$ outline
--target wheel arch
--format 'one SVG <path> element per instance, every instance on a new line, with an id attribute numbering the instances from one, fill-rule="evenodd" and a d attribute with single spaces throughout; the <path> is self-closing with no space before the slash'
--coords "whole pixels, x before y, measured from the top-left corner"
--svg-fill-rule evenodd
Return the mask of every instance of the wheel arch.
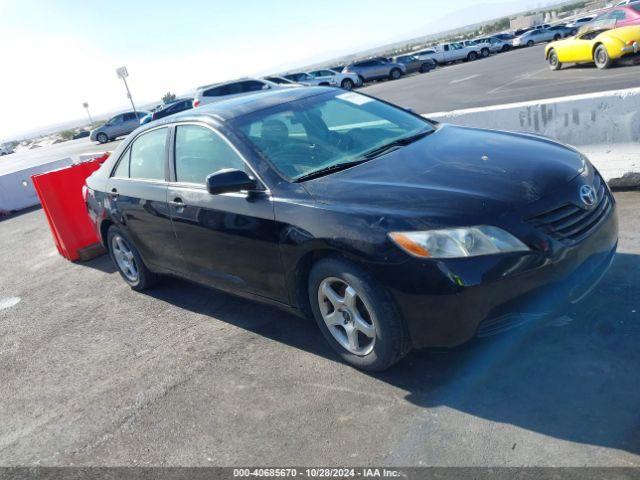
<path id="1" fill-rule="evenodd" d="M 617 38 L 609 37 L 605 37 L 603 38 L 599 38 L 594 44 L 592 48 L 592 59 L 595 54 L 596 49 L 600 46 L 604 46 L 605 47 L 610 58 L 614 60 L 622 56 L 616 53 L 621 50 L 621 48 L 625 46 L 625 42 Z"/>
<path id="2" fill-rule="evenodd" d="M 102 244 L 109 252 L 108 238 L 108 234 L 109 228 L 115 223 L 111 219 L 107 218 L 102 221 L 99 226 L 100 238 Z"/>
<path id="3" fill-rule="evenodd" d="M 329 247 L 320 247 L 308 251 L 299 257 L 289 272 L 287 280 L 289 294 L 294 307 L 298 309 L 305 317 L 313 318 L 313 314 L 309 300 L 308 283 L 309 275 L 314 264 L 323 259 L 333 257 L 347 259 L 340 251 Z"/>

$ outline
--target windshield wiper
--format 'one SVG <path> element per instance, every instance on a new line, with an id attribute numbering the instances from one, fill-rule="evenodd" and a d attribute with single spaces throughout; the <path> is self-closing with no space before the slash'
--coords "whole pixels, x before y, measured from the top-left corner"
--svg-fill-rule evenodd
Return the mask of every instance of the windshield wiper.
<path id="1" fill-rule="evenodd" d="M 381 146 L 375 148 L 367 152 L 358 159 L 356 160 L 330 165 L 319 170 L 308 173 L 297 178 L 294 182 L 299 182 L 316 178 L 361 164 L 380 156 L 392 149 L 407 145 L 416 141 L 430 134 L 436 130 L 428 130 L 409 136 L 400 138 Z"/>
<path id="2" fill-rule="evenodd" d="M 311 172 L 295 179 L 295 182 L 299 182 L 321 177 L 338 171 L 343 170 L 366 162 L 370 159 L 361 159 L 353 161 L 335 164 L 328 166 L 316 171 Z"/>
<path id="3" fill-rule="evenodd" d="M 425 137 L 430 134 L 436 130 L 428 130 L 409 136 L 400 138 L 383 145 L 375 148 L 365 153 L 362 158 L 368 160 L 378 157 L 392 149 L 399 147 L 408 145 L 420 139 Z"/>

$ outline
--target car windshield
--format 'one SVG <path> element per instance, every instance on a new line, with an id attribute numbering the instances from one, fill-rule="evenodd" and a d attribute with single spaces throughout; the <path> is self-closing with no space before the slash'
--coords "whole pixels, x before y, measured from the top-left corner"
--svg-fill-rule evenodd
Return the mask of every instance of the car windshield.
<path id="1" fill-rule="evenodd" d="M 404 110 L 354 92 L 329 92 L 309 97 L 255 112 L 238 118 L 230 123 L 242 133 L 282 176 L 292 181 L 301 181 L 325 172 L 329 173 L 356 163 L 369 160 L 391 148 L 399 147 L 433 131 L 433 124 Z"/>

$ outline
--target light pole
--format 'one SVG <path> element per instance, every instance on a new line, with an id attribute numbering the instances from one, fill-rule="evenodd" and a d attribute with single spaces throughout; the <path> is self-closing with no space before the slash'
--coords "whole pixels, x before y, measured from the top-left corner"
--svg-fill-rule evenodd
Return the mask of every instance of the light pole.
<path id="1" fill-rule="evenodd" d="M 90 125 L 93 125 L 93 121 L 89 111 L 89 106 L 88 102 L 83 102 L 83 107 L 85 108 L 90 121 Z"/>
<path id="2" fill-rule="evenodd" d="M 126 80 L 126 77 L 128 77 L 128 73 L 127 69 L 124 65 L 123 67 L 117 68 L 116 71 L 118 77 L 122 79 L 124 83 L 127 93 L 127 95 L 131 102 L 132 107 L 137 118 L 137 112 Z"/>

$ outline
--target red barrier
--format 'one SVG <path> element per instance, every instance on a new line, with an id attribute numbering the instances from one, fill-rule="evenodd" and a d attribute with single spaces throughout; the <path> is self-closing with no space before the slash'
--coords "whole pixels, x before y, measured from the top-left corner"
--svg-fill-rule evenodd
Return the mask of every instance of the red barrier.
<path id="1" fill-rule="evenodd" d="M 52 233 L 57 248 L 60 254 L 69 260 L 88 259 L 101 250 L 100 241 L 92 225 L 86 210 L 82 189 L 88 176 L 100 167 L 103 162 L 108 158 L 108 153 L 95 159 L 45 173 L 33 175 L 32 181 L 41 203 Z"/>

